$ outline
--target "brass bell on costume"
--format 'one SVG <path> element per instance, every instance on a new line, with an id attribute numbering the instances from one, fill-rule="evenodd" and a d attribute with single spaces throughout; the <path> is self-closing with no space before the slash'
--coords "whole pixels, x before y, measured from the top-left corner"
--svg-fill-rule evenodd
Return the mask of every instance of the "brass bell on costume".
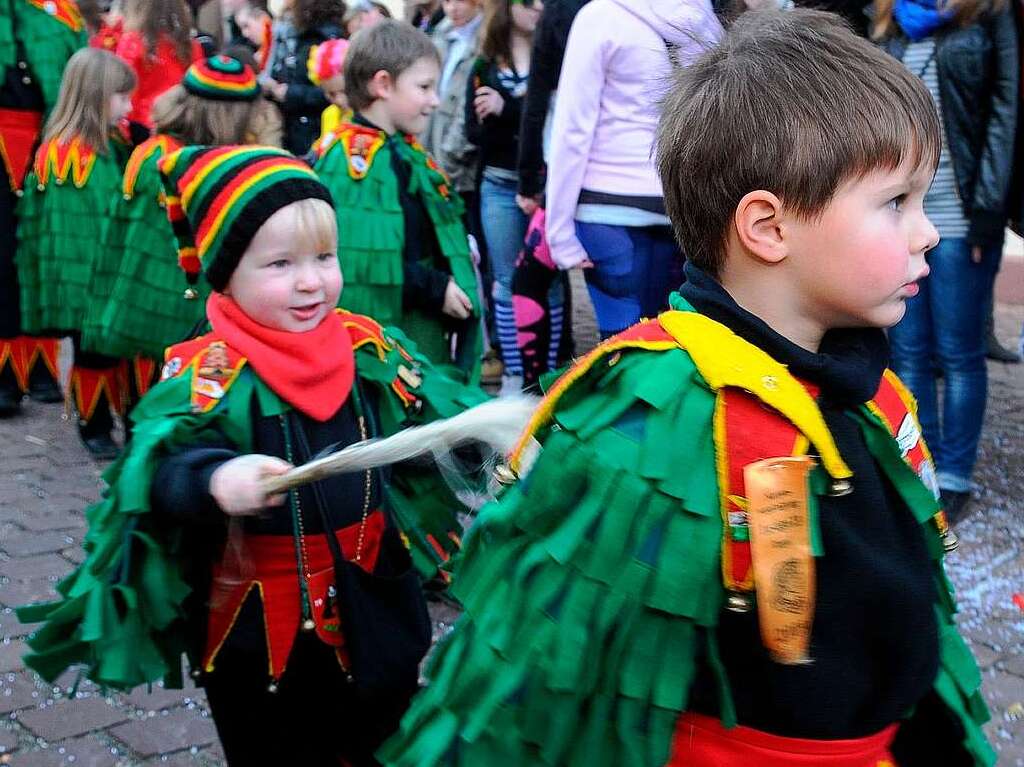
<path id="1" fill-rule="evenodd" d="M 314 630 L 315 626 L 315 622 L 310 618 L 308 618 L 303 621 L 302 626 L 303 631 L 310 631 Z"/>
<path id="2" fill-rule="evenodd" d="M 832 497 L 839 497 L 848 495 L 853 492 L 853 485 L 851 481 L 846 479 L 838 479 L 832 481 L 829 490 L 829 495 Z"/>
<path id="3" fill-rule="evenodd" d="M 506 464 L 498 464 L 494 470 L 494 476 L 499 483 L 506 486 L 514 484 L 518 479 L 518 475 Z"/>
<path id="4" fill-rule="evenodd" d="M 726 609 L 732 612 L 739 613 L 745 613 L 750 612 L 753 608 L 753 598 L 752 594 L 746 592 L 730 591 L 727 597 L 726 604 Z"/>
<path id="5" fill-rule="evenodd" d="M 198 291 L 194 287 L 190 286 L 184 291 L 183 297 L 187 300 L 196 300 L 199 296 Z"/>
<path id="6" fill-rule="evenodd" d="M 959 548 L 960 543 L 958 538 L 951 528 L 943 534 L 942 539 L 944 551 L 947 553 L 951 553 Z"/>
<path id="7" fill-rule="evenodd" d="M 268 684 L 267 691 L 272 694 L 276 694 L 279 688 L 276 680 L 273 680 Z"/>

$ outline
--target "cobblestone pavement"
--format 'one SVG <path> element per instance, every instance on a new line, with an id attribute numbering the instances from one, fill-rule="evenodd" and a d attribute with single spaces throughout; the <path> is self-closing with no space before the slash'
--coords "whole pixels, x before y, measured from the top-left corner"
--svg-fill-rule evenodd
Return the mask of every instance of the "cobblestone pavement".
<path id="1" fill-rule="evenodd" d="M 79 445 L 72 423 L 61 420 L 61 405 L 28 404 L 23 417 L 0 422 L 0 647 L 0 763 L 22 767 L 123 767 L 139 765 L 213 767 L 224 762 L 201 690 L 140 689 L 128 695 L 103 695 L 94 685 L 83 683 L 72 700 L 67 697 L 75 678 L 70 673 L 50 687 L 22 667 L 23 639 L 30 629 L 17 623 L 11 607 L 53 596 L 55 583 L 81 559 L 80 543 L 85 532 L 83 508 L 99 496 L 101 469 Z M 991 398 L 983 441 L 973 516 L 958 528 L 963 547 L 949 559 L 950 572 L 959 589 L 962 608 L 961 622 L 984 669 L 985 689 L 994 716 L 988 730 L 1001 754 L 1001 764 L 1024 765 L 1024 722 L 1016 720 L 1024 711 L 1024 613 L 1012 603 L 1013 593 L 1024 592 L 1024 507 L 1021 490 L 1024 466 L 1024 366 L 991 366 Z M 1024 306 L 1000 306 L 999 327 L 1003 339 L 1016 339 L 1024 319 Z M 435 613 L 435 627 L 442 631 L 452 619 L 451 611 Z"/>

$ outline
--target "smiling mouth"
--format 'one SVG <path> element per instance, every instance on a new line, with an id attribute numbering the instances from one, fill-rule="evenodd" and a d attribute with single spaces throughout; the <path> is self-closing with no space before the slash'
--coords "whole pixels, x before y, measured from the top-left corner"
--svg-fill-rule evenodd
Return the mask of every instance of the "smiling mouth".
<path id="1" fill-rule="evenodd" d="M 289 307 L 289 310 L 302 318 L 308 318 L 315 314 L 323 304 L 323 301 L 300 306 Z"/>

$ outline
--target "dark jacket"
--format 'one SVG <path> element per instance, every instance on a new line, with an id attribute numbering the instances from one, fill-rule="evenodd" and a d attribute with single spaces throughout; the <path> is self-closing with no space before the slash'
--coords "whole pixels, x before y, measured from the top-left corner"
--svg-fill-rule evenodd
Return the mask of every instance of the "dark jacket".
<path id="1" fill-rule="evenodd" d="M 590 0 L 549 0 L 545 6 L 534 36 L 529 86 L 522 109 L 518 162 L 519 178 L 519 193 L 525 196 L 534 196 L 543 193 L 545 181 L 545 165 L 543 153 L 543 133 L 552 95 L 557 88 L 569 32 L 576 14 Z"/>
<path id="2" fill-rule="evenodd" d="M 480 147 L 480 162 L 483 167 L 490 166 L 515 171 L 517 167 L 521 117 L 525 95 L 515 96 L 500 84 L 496 63 L 478 57 L 467 81 L 467 90 L 465 110 L 465 129 L 467 139 L 473 144 Z M 501 114 L 486 116 L 482 122 L 477 119 L 474 103 L 476 89 L 487 86 L 497 91 L 505 102 Z"/>
<path id="3" fill-rule="evenodd" d="M 951 26 L 937 33 L 936 51 L 942 118 L 959 192 L 970 227 L 967 239 L 972 245 L 997 246 L 1001 244 L 1011 205 L 1010 192 L 1018 109 L 1019 63 L 1017 34 L 1011 9 L 987 16 L 965 28 Z M 906 37 L 898 36 L 883 41 L 883 49 L 901 59 L 907 45 Z"/>
<path id="4" fill-rule="evenodd" d="M 936 597 L 933 564 L 920 523 L 912 515 L 869 451 L 864 433 L 853 413 L 875 394 L 888 359 L 888 345 L 881 329 L 833 329 L 826 334 L 817 353 L 801 349 L 744 309 L 710 276 L 688 263 L 681 295 L 703 314 L 723 324 L 788 367 L 793 374 L 821 388 L 816 400 L 831 434 L 855 478 L 850 495 L 822 497 L 818 517 L 825 555 L 816 559 L 816 605 L 811 637 L 816 662 L 805 665 L 784 665 L 774 662 L 762 645 L 757 612 L 722 612 L 717 631 L 719 658 L 731 679 L 734 708 L 741 723 L 779 736 L 820 739 L 863 737 L 904 718 L 908 710 L 927 700 L 939 666 L 939 643 L 934 611 Z M 908 758 L 898 764 L 965 765 L 961 732 L 954 718 L 937 706 L 929 743 L 899 742 L 897 748 L 918 756 L 935 752 L 945 755 L 935 760 Z M 719 693 L 705 656 L 691 696 L 690 710 L 713 716 L 720 715 Z"/>
<path id="5" fill-rule="evenodd" d="M 307 64 L 311 48 L 327 40 L 342 37 L 342 28 L 335 24 L 329 23 L 301 32 L 289 25 L 285 35 L 276 42 L 280 49 L 276 51 L 270 74 L 273 80 L 289 84 L 285 99 L 278 103 L 284 117 L 284 148 L 300 156 L 307 152 L 320 133 L 320 117 L 328 102 L 319 87 L 312 84 L 308 77 Z"/>

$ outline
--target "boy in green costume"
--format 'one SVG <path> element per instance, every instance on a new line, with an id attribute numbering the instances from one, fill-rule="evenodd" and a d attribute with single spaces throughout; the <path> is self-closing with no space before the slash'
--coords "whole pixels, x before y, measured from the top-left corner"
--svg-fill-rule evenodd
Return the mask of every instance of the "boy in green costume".
<path id="1" fill-rule="evenodd" d="M 687 262 L 687 283 L 672 298 L 672 310 L 604 342 L 553 385 L 504 473 L 514 486 L 479 516 L 456 566 L 454 588 L 466 612 L 431 662 L 428 687 L 415 699 L 398 735 L 377 756 L 391 767 L 570 765 L 592 767 L 657 767 L 991 765 L 996 758 L 980 727 L 987 718 L 978 669 L 954 622 L 954 603 L 941 558 L 955 543 L 938 506 L 934 471 L 906 390 L 886 367 L 887 343 L 882 329 L 899 321 L 938 237 L 921 206 L 939 155 L 940 131 L 933 105 L 921 82 L 825 12 L 747 12 L 717 46 L 680 74 L 665 101 L 656 150 L 668 208 Z M 542 448 L 531 469 L 525 457 L 534 438 Z"/>
<path id="2" fill-rule="evenodd" d="M 345 307 L 403 327 L 422 353 L 436 363 L 453 362 L 471 378 L 476 378 L 481 352 L 479 284 L 462 219 L 463 207 L 442 171 L 414 137 L 424 129 L 430 114 L 437 106 L 438 55 L 429 38 L 411 27 L 389 19 L 355 37 L 346 54 L 345 89 L 354 117 L 320 140 L 314 149 L 315 169 L 335 197 L 339 236 L 339 256 L 346 280 Z"/>
<path id="3" fill-rule="evenodd" d="M 20 610 L 23 621 L 47 621 L 31 638 L 26 663 L 50 681 L 76 662 L 98 683 L 123 690 L 159 679 L 180 687 L 181 653 L 188 652 L 194 677 L 202 681 L 229 764 L 362 765 L 396 725 L 416 684 L 419 659 L 429 644 L 430 625 L 415 569 L 428 578 L 458 545 L 457 501 L 436 472 L 414 464 L 338 476 L 270 498 L 262 481 L 320 452 L 460 412 L 486 396 L 441 375 L 396 328 L 383 329 L 371 318 L 335 309 L 342 286 L 330 194 L 307 165 L 281 150 L 240 146 L 195 146 L 173 152 L 159 162 L 167 191 L 167 210 L 181 245 L 179 262 L 193 282 L 202 272 L 213 290 L 206 307 L 211 333 L 169 348 L 162 379 L 133 411 L 134 433 L 123 458 L 108 470 L 105 498 L 89 510 L 85 563 L 59 585 L 60 601 Z M 380 610 L 400 611 L 424 631 L 391 639 L 407 663 L 394 664 L 388 694 L 364 698 L 356 685 L 368 667 L 359 663 L 351 630 L 357 621 L 391 626 Z M 340 625 L 342 607 L 335 603 L 335 555 L 373 576 L 356 619 Z M 408 585 L 403 598 L 378 596 L 383 579 Z M 327 530 L 337 539 L 343 553 L 333 554 Z"/>

